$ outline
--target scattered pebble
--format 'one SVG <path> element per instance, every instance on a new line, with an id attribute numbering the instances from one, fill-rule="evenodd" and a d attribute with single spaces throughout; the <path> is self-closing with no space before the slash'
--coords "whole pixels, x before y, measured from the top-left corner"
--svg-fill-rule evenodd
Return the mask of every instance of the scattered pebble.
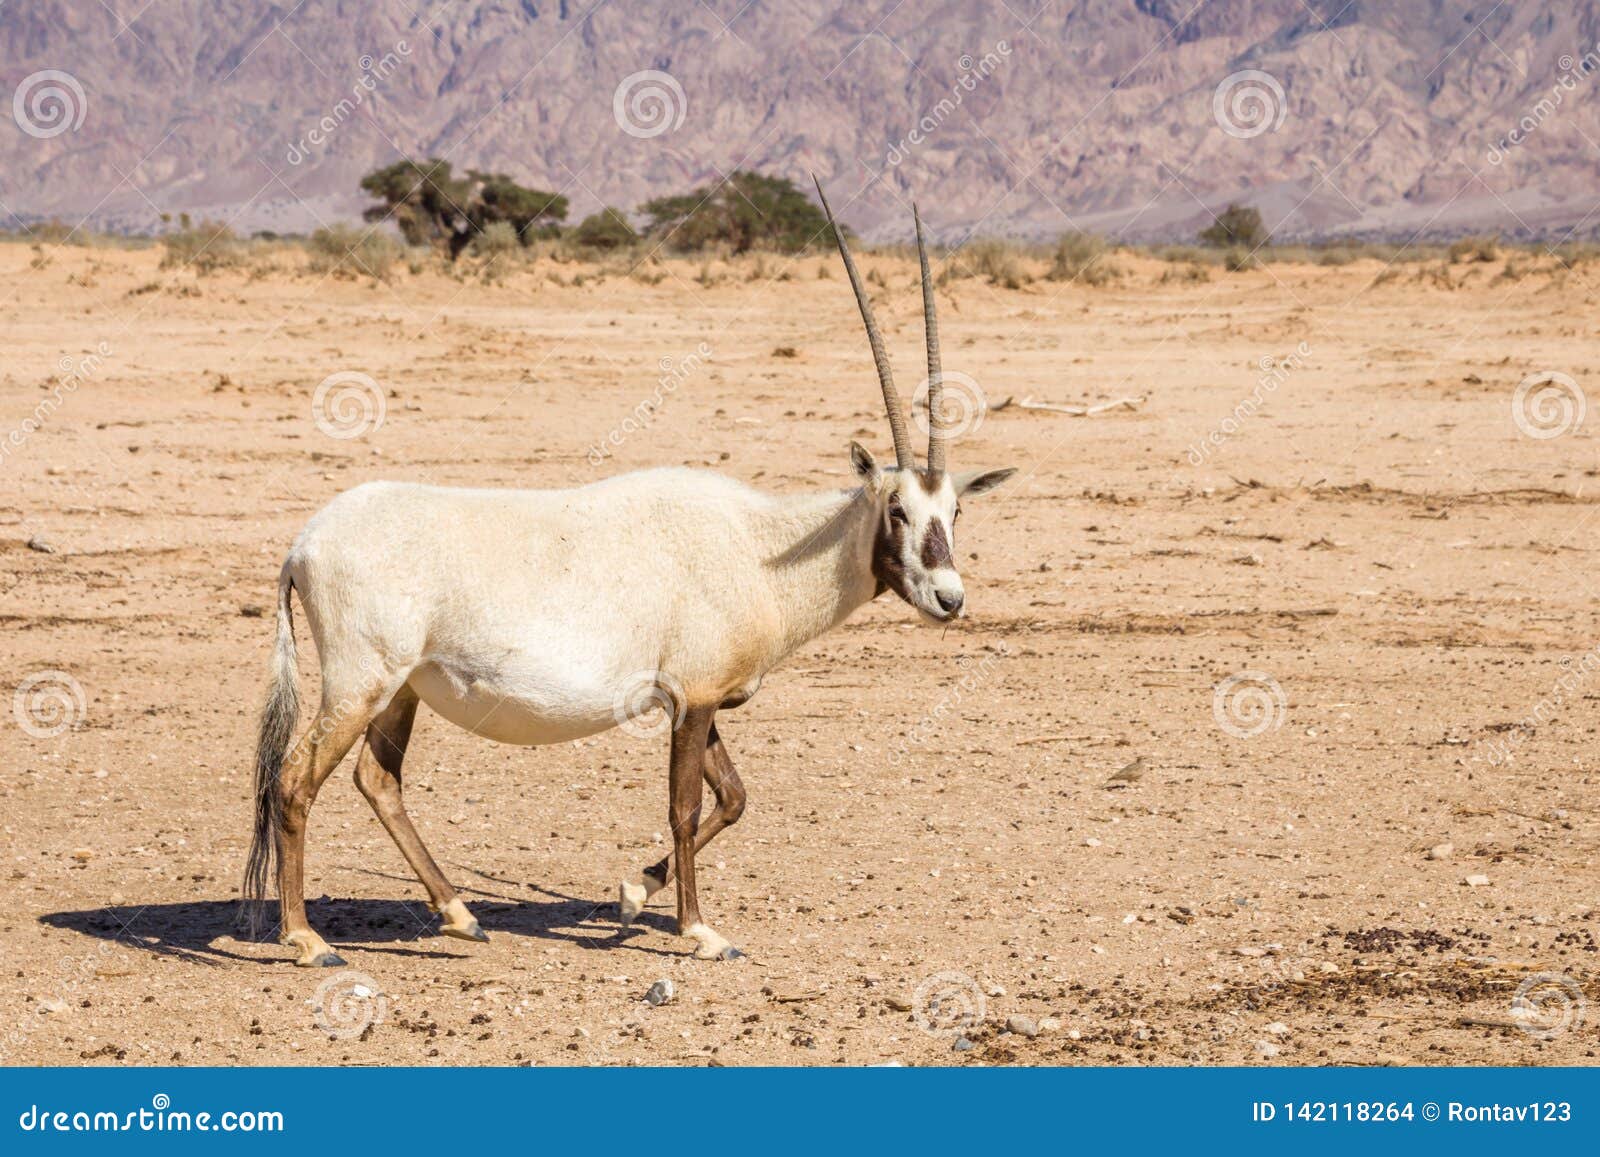
<path id="1" fill-rule="evenodd" d="M 672 981 L 666 977 L 656 981 L 647 991 L 644 998 L 647 1003 L 654 1007 L 659 1007 L 675 1000 L 675 987 Z"/>
<path id="2" fill-rule="evenodd" d="M 1278 1056 L 1281 1050 L 1279 1046 L 1271 1041 L 1263 1040 L 1259 1040 L 1254 1043 L 1254 1050 L 1259 1056 L 1269 1059 Z"/>
<path id="3" fill-rule="evenodd" d="M 1101 846 L 1101 842 L 1098 838 L 1090 837 L 1085 840 L 1083 846 L 1093 848 Z"/>
<path id="4" fill-rule="evenodd" d="M 42 537 L 34 536 L 29 539 L 26 544 L 27 548 L 36 552 L 47 554 L 52 554 L 57 553 L 56 547 Z"/>
<path id="5" fill-rule="evenodd" d="M 1437 861 L 1449 859 L 1453 854 L 1454 851 L 1453 844 L 1447 842 L 1436 845 L 1428 850 L 1427 855 L 1427 859 Z"/>
<path id="6" fill-rule="evenodd" d="M 957 1038 L 953 1045 L 953 1051 L 964 1052 L 973 1048 L 973 1042 L 963 1036 Z"/>
<path id="7" fill-rule="evenodd" d="M 1466 877 L 1464 883 L 1471 888 L 1490 886 L 1490 880 L 1488 876 L 1483 874 L 1474 874 Z"/>
<path id="8" fill-rule="evenodd" d="M 65 1013 L 68 1009 L 67 1002 L 58 998 L 45 998 L 37 1001 L 36 1011 L 41 1014 L 58 1014 Z"/>
<path id="9" fill-rule="evenodd" d="M 1038 1036 L 1040 1030 L 1038 1024 L 1030 1017 L 1018 1014 L 1007 1018 L 1006 1027 L 1009 1032 L 1032 1039 Z"/>
<path id="10" fill-rule="evenodd" d="M 1040 1019 L 1038 1023 L 1038 1028 L 1040 1032 L 1050 1032 L 1059 1030 L 1061 1026 L 1061 1021 L 1055 1017 L 1048 1016 Z"/>
<path id="11" fill-rule="evenodd" d="M 1267 1025 L 1265 1031 L 1274 1036 L 1283 1036 L 1288 1035 L 1290 1030 L 1287 1025 L 1281 1022 L 1273 1022 Z"/>
<path id="12" fill-rule="evenodd" d="M 1242 946 L 1235 949 L 1235 953 L 1240 956 L 1251 958 L 1261 958 L 1267 956 L 1267 950 L 1261 947 L 1249 946 Z"/>

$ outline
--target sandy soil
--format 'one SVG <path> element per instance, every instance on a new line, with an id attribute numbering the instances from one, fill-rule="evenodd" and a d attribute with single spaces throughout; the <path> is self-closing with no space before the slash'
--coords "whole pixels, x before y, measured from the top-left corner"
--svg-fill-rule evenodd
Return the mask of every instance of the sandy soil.
<path id="1" fill-rule="evenodd" d="M 550 265 L 493 287 L 429 273 L 379 287 L 311 275 L 161 272 L 157 252 L 53 251 L 41 269 L 25 246 L 0 246 L 0 409 L 5 741 L 0 747 L 0 1054 L 7 1063 L 1025 1063 L 1592 1063 L 1600 1044 L 1600 960 L 1596 948 L 1600 600 L 1593 565 L 1600 417 L 1552 438 L 1528 437 L 1513 418 L 1513 392 L 1529 373 L 1560 370 L 1586 386 L 1595 346 L 1595 270 L 1504 279 L 1494 264 L 1375 282 L 1380 265 L 1284 266 L 1184 285 L 1148 261 L 1119 287 L 951 285 L 943 304 L 947 368 L 970 374 L 992 403 L 1028 395 L 1077 405 L 1142 395 L 1144 403 L 1086 418 L 1000 408 L 954 448 L 958 466 L 1017 464 L 1023 475 L 970 507 L 957 544 L 973 617 L 941 632 L 886 598 L 798 655 L 722 728 L 751 793 L 750 811 L 700 857 L 704 910 L 749 956 L 734 964 L 693 961 L 661 905 L 627 935 L 616 930 L 615 882 L 658 857 L 666 824 L 665 745 L 616 732 L 574 745 L 516 750 L 479 740 L 422 711 L 406 768 L 411 814 L 493 939 L 482 946 L 442 938 L 400 856 L 342 770 L 313 812 L 308 872 L 312 920 L 350 962 L 338 972 L 293 969 L 280 945 L 236 938 L 232 923 L 249 823 L 249 761 L 280 557 L 307 516 L 340 490 L 375 477 L 496 486 L 557 486 L 656 463 L 706 465 L 776 491 L 842 486 L 852 436 L 889 453 L 865 344 L 845 282 L 815 259 L 713 268 L 670 262 L 657 285 Z M 921 377 L 919 308 L 911 263 L 871 259 L 904 393 Z M 368 374 L 384 391 L 381 425 L 353 409 L 314 418 L 317 385 L 335 373 Z M 643 429 L 628 428 L 636 406 L 659 393 L 665 401 Z M 301 622 L 303 689 L 314 695 L 315 657 Z M 641 998 L 665 977 L 677 999 L 655 1008 Z"/>

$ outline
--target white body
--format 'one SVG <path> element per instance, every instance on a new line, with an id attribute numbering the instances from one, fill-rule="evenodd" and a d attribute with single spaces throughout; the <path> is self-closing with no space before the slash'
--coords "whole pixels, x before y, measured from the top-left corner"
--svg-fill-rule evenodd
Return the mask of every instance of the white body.
<path id="1" fill-rule="evenodd" d="M 312 518 L 292 546 L 283 570 L 301 595 L 323 667 L 325 708 L 346 697 L 381 707 L 406 682 L 442 717 L 481 736 L 513 744 L 552 744 L 604 731 L 636 713 L 677 702 L 716 703 L 753 694 L 763 674 L 797 646 L 833 626 L 876 592 L 868 564 L 873 529 L 870 507 L 850 491 L 777 500 L 715 473 L 680 469 L 640 471 L 569 490 L 491 490 L 371 482 L 341 494 Z"/>

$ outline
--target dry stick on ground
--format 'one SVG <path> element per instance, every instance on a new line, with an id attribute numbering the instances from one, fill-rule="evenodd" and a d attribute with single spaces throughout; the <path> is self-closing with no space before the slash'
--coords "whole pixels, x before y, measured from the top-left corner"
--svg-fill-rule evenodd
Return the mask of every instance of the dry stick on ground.
<path id="1" fill-rule="evenodd" d="M 991 407 L 991 411 L 1000 411 L 1015 406 L 1021 409 L 1065 414 L 1069 416 L 1092 416 L 1121 408 L 1134 409 L 1146 400 L 1144 396 L 1131 396 L 1089 406 L 1076 406 L 1040 401 L 1028 396 L 1018 400 L 1011 396 Z"/>

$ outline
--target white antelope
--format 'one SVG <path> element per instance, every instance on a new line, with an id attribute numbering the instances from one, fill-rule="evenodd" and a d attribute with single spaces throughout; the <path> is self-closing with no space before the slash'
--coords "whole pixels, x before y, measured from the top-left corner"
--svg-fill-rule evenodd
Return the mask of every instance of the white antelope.
<path id="1" fill-rule="evenodd" d="M 897 466 L 881 469 L 863 446 L 850 444 L 856 488 L 801 496 L 770 497 L 716 473 L 683 469 L 647 469 L 569 490 L 500 490 L 370 482 L 341 494 L 314 516 L 296 538 L 280 572 L 273 674 L 261 721 L 255 771 L 255 830 L 243 890 L 252 923 L 263 906 L 275 855 L 282 943 L 296 948 L 298 966 L 335 966 L 344 963 L 308 922 L 302 894 L 307 815 L 323 782 L 364 733 L 355 781 L 423 884 L 448 936 L 487 939 L 419 837 L 403 805 L 401 768 L 419 700 L 459 727 L 501 743 L 556 744 L 605 731 L 656 705 L 668 708 L 673 723 L 668 785 L 672 853 L 620 887 L 620 919 L 629 923 L 652 895 L 676 878 L 679 934 L 694 939 L 698 958 L 732 958 L 738 951 L 700 918 L 695 881 L 695 854 L 743 812 L 746 794 L 713 720 L 719 709 L 745 703 L 779 661 L 888 589 L 934 624 L 962 616 L 965 593 L 950 550 L 960 496 L 990 490 L 1014 471 L 948 472 L 933 282 L 917 218 L 928 357 L 930 430 L 926 468 L 918 467 L 878 326 L 842 232 L 833 229 L 869 338 L 893 436 Z M 305 736 L 291 747 L 299 713 L 290 592 L 298 590 L 321 661 L 321 703 Z M 702 778 L 716 796 L 717 809 L 701 822 Z"/>

